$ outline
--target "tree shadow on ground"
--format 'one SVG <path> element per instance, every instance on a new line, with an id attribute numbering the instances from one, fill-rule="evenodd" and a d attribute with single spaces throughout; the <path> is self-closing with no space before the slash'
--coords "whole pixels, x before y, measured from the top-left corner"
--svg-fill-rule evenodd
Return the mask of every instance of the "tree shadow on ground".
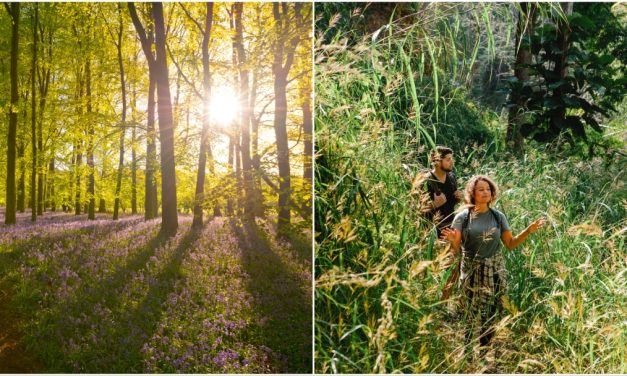
<path id="1" fill-rule="evenodd" d="M 288 231 L 280 236 L 279 240 L 284 241 L 288 243 L 290 247 L 290 251 L 296 256 L 300 264 L 307 263 L 311 265 L 312 257 L 312 238 L 295 229 L 292 231 Z"/>
<path id="2" fill-rule="evenodd" d="M 237 238 L 239 247 L 242 251 L 242 266 L 250 278 L 247 288 L 249 292 L 254 298 L 257 310 L 268 321 L 251 329 L 259 334 L 251 333 L 255 341 L 259 341 L 258 345 L 265 345 L 275 351 L 287 356 L 286 367 L 283 372 L 297 372 L 308 373 L 312 372 L 311 316 L 312 308 L 311 293 L 303 284 L 302 279 L 272 250 L 272 244 L 257 226 L 254 221 L 246 221 L 242 222 L 233 218 L 230 222 L 231 229 Z"/>
<path id="3" fill-rule="evenodd" d="M 23 322 L 28 321 L 27 313 L 15 307 L 14 293 L 19 276 L 17 269 L 20 265 L 25 263 L 24 256 L 30 253 L 59 243 L 64 244 L 68 238 L 83 234 L 87 235 L 98 233 L 100 237 L 105 237 L 112 233 L 121 231 L 136 224 L 139 220 L 129 219 L 124 221 L 105 223 L 92 223 L 76 228 L 71 228 L 66 231 L 61 230 L 54 234 L 43 234 L 35 233 L 29 237 L 15 237 L 15 241 L 4 244 L 5 249 L 0 254 L 0 292 L 2 299 L 0 299 L 0 313 L 3 318 L 0 330 L 0 347 L 4 348 L 0 352 L 0 372 L 38 372 L 45 369 L 43 359 L 37 359 L 36 352 L 32 347 L 37 347 L 38 343 L 25 343 L 21 327 Z M 64 317 L 68 307 L 66 306 L 61 309 L 60 317 Z M 63 223 L 72 224 L 80 219 L 74 217 L 72 221 L 63 221 Z M 41 226 L 41 223 L 35 223 L 32 227 Z M 38 314 L 36 310 L 29 314 Z"/>
<path id="4" fill-rule="evenodd" d="M 192 245 L 198 240 L 202 233 L 202 228 L 191 228 L 180 239 L 176 248 L 171 251 L 169 260 L 155 277 L 147 277 L 148 291 L 138 302 L 127 308 L 122 301 L 112 302 L 111 307 L 117 307 L 119 314 L 119 318 L 110 329 L 109 341 L 110 339 L 109 349 L 118 351 L 115 357 L 115 363 L 105 362 L 98 367 L 97 371 L 112 372 L 143 372 L 143 358 L 142 347 L 157 330 L 157 326 L 163 315 L 168 295 L 174 291 L 176 282 L 184 277 L 181 272 L 181 266 Z"/>
<path id="5" fill-rule="evenodd" d="M 150 231 L 154 233 L 153 237 L 130 250 L 128 257 L 109 275 L 95 278 L 77 289 L 62 302 L 53 302 L 46 315 L 38 317 L 45 330 L 37 333 L 30 339 L 29 344 L 39 355 L 44 365 L 36 371 L 59 372 L 142 372 L 143 362 L 142 346 L 152 336 L 164 310 L 163 304 L 180 276 L 180 267 L 189 248 L 199 237 L 202 229 L 191 230 L 173 240 L 161 235 L 154 226 Z M 162 251 L 167 259 L 165 265 L 152 275 L 147 274 L 147 265 L 160 247 L 165 245 L 167 249 Z M 137 287 L 131 285 L 137 273 L 146 273 L 145 283 L 149 287 L 139 292 L 132 291 Z M 121 230 L 121 226 L 113 224 L 104 231 L 98 231 L 99 237 L 105 237 L 112 231 Z M 80 348 L 74 350 L 74 354 L 67 355 L 68 337 Z M 94 312 L 107 312 L 104 316 L 94 315 Z M 168 246 L 168 241 L 177 242 Z M 74 359 L 81 359 L 79 363 Z"/>

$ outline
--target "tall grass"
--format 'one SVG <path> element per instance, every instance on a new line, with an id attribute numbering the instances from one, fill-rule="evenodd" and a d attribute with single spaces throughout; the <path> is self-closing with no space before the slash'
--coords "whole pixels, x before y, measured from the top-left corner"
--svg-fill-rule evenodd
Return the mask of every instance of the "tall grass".
<path id="1" fill-rule="evenodd" d="M 506 120 L 477 108 L 466 99 L 466 89 L 459 85 L 472 67 L 458 64 L 455 76 L 443 61 L 473 61 L 473 48 L 457 44 L 459 36 L 450 37 L 456 28 L 441 29 L 441 22 L 460 16 L 433 5 L 418 18 L 424 21 L 398 32 L 393 22 L 383 31 L 349 47 L 340 33 L 328 44 L 316 46 L 316 150 L 315 369 L 320 373 L 413 372 L 480 372 L 488 366 L 484 359 L 472 357 L 474 342 L 464 347 L 463 332 L 471 324 L 449 313 L 460 297 L 458 292 L 449 301 L 439 302 L 440 292 L 449 272 L 450 258 L 445 244 L 435 239 L 431 226 L 419 215 L 425 199 L 414 193 L 412 182 L 417 172 L 427 168 L 426 157 L 432 144 L 443 143 L 455 146 L 461 187 L 470 176 L 481 172 L 493 176 L 502 188 L 497 208 L 505 212 L 516 234 L 540 214 L 548 217 L 549 225 L 516 250 L 505 253 L 508 273 L 508 296 L 493 344 L 501 352 L 497 360 L 499 373 L 536 372 L 553 373 L 626 372 L 626 298 L 625 212 L 627 208 L 624 159 L 607 164 L 601 159 L 585 161 L 576 158 L 562 159 L 554 155 L 551 148 L 530 148 L 525 156 L 516 159 L 505 152 L 502 138 Z M 485 18 L 485 10 L 477 5 L 475 20 Z"/>

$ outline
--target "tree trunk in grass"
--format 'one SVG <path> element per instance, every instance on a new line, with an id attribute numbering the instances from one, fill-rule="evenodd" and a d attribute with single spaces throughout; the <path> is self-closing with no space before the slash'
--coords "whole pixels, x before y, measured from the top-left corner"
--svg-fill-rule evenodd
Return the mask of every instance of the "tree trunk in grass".
<path id="1" fill-rule="evenodd" d="M 123 25 L 123 21 L 120 6 L 119 4 L 119 26 L 116 44 L 121 86 L 122 102 L 121 127 L 121 131 L 119 145 L 119 160 L 117 177 L 116 181 L 115 198 L 114 205 L 113 220 L 117 220 L 119 216 L 120 199 L 122 178 L 124 163 L 124 144 L 126 120 L 126 107 L 127 103 L 126 98 L 126 89 L 124 67 L 122 56 L 122 38 L 124 30 Z"/>
<path id="2" fill-rule="evenodd" d="M 311 91 L 309 86 L 305 86 L 302 93 L 303 101 L 301 106 L 303 115 L 304 150 L 303 163 L 304 193 L 307 197 L 307 192 L 310 192 L 312 188 L 312 178 L 313 174 L 312 167 L 312 161 L 313 147 L 312 143 L 313 135 L 313 127 L 311 103 Z M 311 207 L 311 202 L 308 202 L 304 204 L 309 210 Z"/>
<path id="3" fill-rule="evenodd" d="M 131 146 L 131 206 L 132 214 L 137 214 L 137 168 L 136 149 L 135 145 L 136 141 L 136 128 L 134 123 L 132 127 Z"/>
<path id="4" fill-rule="evenodd" d="M 20 166 L 20 176 L 18 181 L 17 196 L 17 211 L 24 213 L 25 211 L 25 180 L 26 164 L 24 158 L 25 149 L 26 147 L 24 143 L 23 139 L 21 139 L 18 145 L 17 152 L 18 150 L 18 158 Z"/>
<path id="5" fill-rule="evenodd" d="M 145 196 L 144 204 L 145 210 L 145 220 L 149 220 L 155 218 L 158 213 L 158 203 L 156 182 L 154 172 L 156 168 L 156 152 L 155 117 L 155 102 L 156 76 L 155 57 L 152 51 L 152 45 L 154 41 L 154 34 L 151 28 L 146 32 L 137 14 L 134 2 L 128 3 L 129 13 L 139 37 L 143 52 L 146 57 L 149 68 L 149 81 L 147 111 L 147 129 L 146 134 L 147 144 L 146 153 Z"/>
<path id="6" fill-rule="evenodd" d="M 19 97 L 18 92 L 18 70 L 19 26 L 19 16 L 20 12 L 19 3 L 12 3 L 11 5 L 5 4 L 7 10 L 11 17 L 12 26 L 10 67 L 11 93 L 11 102 L 9 116 L 9 124 L 7 148 L 7 166 L 6 189 L 6 201 L 5 224 L 16 224 L 16 184 L 15 180 L 16 164 L 16 149 L 17 127 L 18 114 L 17 111 Z"/>
<path id="7" fill-rule="evenodd" d="M 46 167 L 45 154 L 43 154 L 44 146 L 43 136 L 44 118 L 44 114 L 47 102 L 47 95 L 49 90 L 51 75 L 51 69 L 50 64 L 41 64 L 38 70 L 39 96 L 39 122 L 37 139 L 39 153 L 37 161 L 38 179 L 37 209 L 38 215 L 42 215 L 45 209 L 45 199 Z M 39 30 L 39 39 L 44 47 L 44 60 L 52 61 L 52 32 L 48 29 L 49 35 L 47 47 L 44 43 L 46 38 L 46 28 L 38 21 L 35 28 Z M 45 53 L 47 50 L 47 57 Z"/>
<path id="8" fill-rule="evenodd" d="M 274 120 L 274 127 L 276 138 L 278 166 L 280 180 L 279 184 L 278 217 L 278 234 L 282 236 L 291 220 L 290 205 L 291 185 L 290 176 L 289 149 L 287 131 L 287 78 L 294 60 L 294 54 L 300 38 L 300 34 L 297 30 L 296 23 L 300 22 L 302 3 L 293 4 L 294 18 L 290 17 L 288 3 L 275 3 L 273 5 L 273 12 L 275 23 L 275 40 L 273 48 L 273 59 L 272 70 L 274 78 L 275 111 Z"/>
<path id="9" fill-rule="evenodd" d="M 93 220 L 95 219 L 95 179 L 94 156 L 94 126 L 92 118 L 92 112 L 91 79 L 91 64 L 89 56 L 86 65 L 86 89 L 87 109 L 88 119 L 90 119 L 88 123 L 87 151 L 88 179 L 88 189 L 87 194 L 89 199 L 87 209 L 88 215 L 88 219 Z"/>
<path id="10" fill-rule="evenodd" d="M 211 28 L 213 20 L 213 3 L 209 1 L 206 5 L 205 23 L 203 32 L 202 51 L 203 77 L 203 84 L 205 107 L 204 105 L 203 124 L 201 134 L 201 139 L 197 177 L 193 213 L 193 227 L 201 227 L 203 223 L 203 209 L 205 178 L 205 171 L 207 159 L 207 140 L 210 123 L 209 102 L 211 99 L 211 94 L 209 56 L 209 43 L 211 35 Z"/>
<path id="11" fill-rule="evenodd" d="M 243 191 L 243 205 L 244 213 L 248 216 L 254 216 L 253 209 L 253 197 L 257 196 L 253 193 L 252 174 L 252 163 L 250 149 L 250 140 L 251 106 L 249 98 L 249 71 L 247 67 L 247 59 L 243 41 L 243 30 L 242 17 L 244 4 L 240 2 L 233 5 L 234 21 L 235 26 L 234 45 L 237 55 L 237 65 L 239 73 L 239 100 L 241 117 L 240 122 L 240 133 L 241 137 L 240 150 L 242 165 Z"/>
<path id="12" fill-rule="evenodd" d="M 136 106 L 136 91 L 134 85 L 131 94 L 131 118 L 132 124 L 131 131 L 132 129 L 131 140 L 131 206 L 132 214 L 137 214 L 137 167 L 136 144 L 137 140 L 136 129 L 136 120 L 135 116 Z"/>
<path id="13" fill-rule="evenodd" d="M 35 85 L 36 75 L 37 53 L 37 42 L 38 4 L 35 3 L 33 26 L 33 50 L 31 73 L 31 90 L 32 94 L 31 103 L 31 146 L 32 152 L 31 185 L 30 189 L 31 219 L 32 223 L 36 221 L 37 213 L 37 196 L 36 190 L 37 178 L 37 154 L 36 131 L 36 89 Z"/>
<path id="14" fill-rule="evenodd" d="M 54 153 L 52 153 L 50 162 L 49 163 L 48 175 L 47 192 L 48 206 L 52 212 L 56 212 L 55 184 L 54 186 L 55 164 Z"/>
<path id="15" fill-rule="evenodd" d="M 175 236 L 178 226 L 175 165 L 174 156 L 174 127 L 170 94 L 166 51 L 165 44 L 165 28 L 162 3 L 153 3 L 152 12 L 155 28 L 155 37 L 156 57 L 155 61 L 157 88 L 157 94 L 161 151 L 160 156 L 161 160 L 162 190 L 162 216 L 161 233 L 166 236 Z"/>

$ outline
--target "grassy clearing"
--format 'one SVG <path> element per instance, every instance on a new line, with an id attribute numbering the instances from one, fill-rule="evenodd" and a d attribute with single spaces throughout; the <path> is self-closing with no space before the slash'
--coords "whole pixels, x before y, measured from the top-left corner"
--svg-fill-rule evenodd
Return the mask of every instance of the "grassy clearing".
<path id="1" fill-rule="evenodd" d="M 435 56 L 421 66 L 421 54 L 411 53 L 401 42 L 424 43 L 407 38 L 367 39 L 350 47 L 338 37 L 327 45 L 318 45 L 316 73 L 316 220 L 315 370 L 322 373 L 339 372 L 349 373 L 392 372 L 434 373 L 482 372 L 496 364 L 500 373 L 626 373 L 627 255 L 625 251 L 626 214 L 625 160 L 622 156 L 610 162 L 602 158 L 588 160 L 562 156 L 553 147 L 530 146 L 523 156 L 515 157 L 504 151 L 503 135 L 506 119 L 479 109 L 465 98 L 464 89 L 451 90 L 453 77 L 439 70 L 437 88 L 432 73 L 425 73 Z M 463 332 L 469 324 L 450 312 L 460 297 L 454 294 L 448 302 L 438 301 L 450 262 L 445 244 L 434 239 L 434 234 L 419 213 L 424 201 L 412 192 L 412 180 L 418 171 L 427 168 L 426 159 L 431 143 L 444 143 L 456 147 L 457 173 L 462 186 L 470 176 L 481 172 L 493 176 L 502 189 L 496 207 L 505 212 L 516 234 L 540 214 L 550 219 L 547 228 L 531 236 L 524 245 L 505 255 L 508 273 L 508 300 L 493 343 L 500 353 L 497 360 L 491 352 L 485 360 L 473 355 L 475 343 L 464 349 Z M 394 35 L 393 24 L 386 35 Z M 447 138 L 452 131 L 458 138 Z"/>
<path id="2" fill-rule="evenodd" d="M 140 217 L 125 217 L 115 223 L 105 218 L 87 222 L 83 217 L 60 214 L 45 214 L 39 224 L 29 224 L 27 217 L 0 237 L 1 284 L 13 293 L 8 309 L 20 318 L 25 346 L 41 364 L 40 372 L 191 372 L 195 373 L 250 372 L 307 372 L 311 370 L 311 319 L 309 313 L 311 309 L 310 259 L 305 256 L 309 249 L 296 248 L 287 243 L 274 240 L 271 227 L 264 222 L 244 224 L 236 219 L 215 218 L 200 231 L 191 231 L 191 217 L 183 217 L 177 236 L 166 241 L 158 237 L 159 221 L 144 222 Z"/>

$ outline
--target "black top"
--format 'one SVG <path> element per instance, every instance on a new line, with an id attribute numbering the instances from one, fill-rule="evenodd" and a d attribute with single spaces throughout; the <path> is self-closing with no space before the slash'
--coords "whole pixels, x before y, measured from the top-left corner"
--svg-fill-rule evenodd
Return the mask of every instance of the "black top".
<path id="1" fill-rule="evenodd" d="M 455 206 L 457 202 L 454 193 L 457 189 L 457 183 L 455 175 L 451 172 L 447 173 L 444 183 L 440 182 L 434 174 L 433 172 L 430 172 L 427 181 L 427 189 L 430 197 L 433 201 L 436 194 L 444 193 L 446 200 L 445 204 L 436 209 L 435 209 L 428 213 L 428 218 L 433 219 L 438 212 L 440 220 L 439 220 L 437 225 L 438 229 L 449 227 L 453 220 Z"/>

